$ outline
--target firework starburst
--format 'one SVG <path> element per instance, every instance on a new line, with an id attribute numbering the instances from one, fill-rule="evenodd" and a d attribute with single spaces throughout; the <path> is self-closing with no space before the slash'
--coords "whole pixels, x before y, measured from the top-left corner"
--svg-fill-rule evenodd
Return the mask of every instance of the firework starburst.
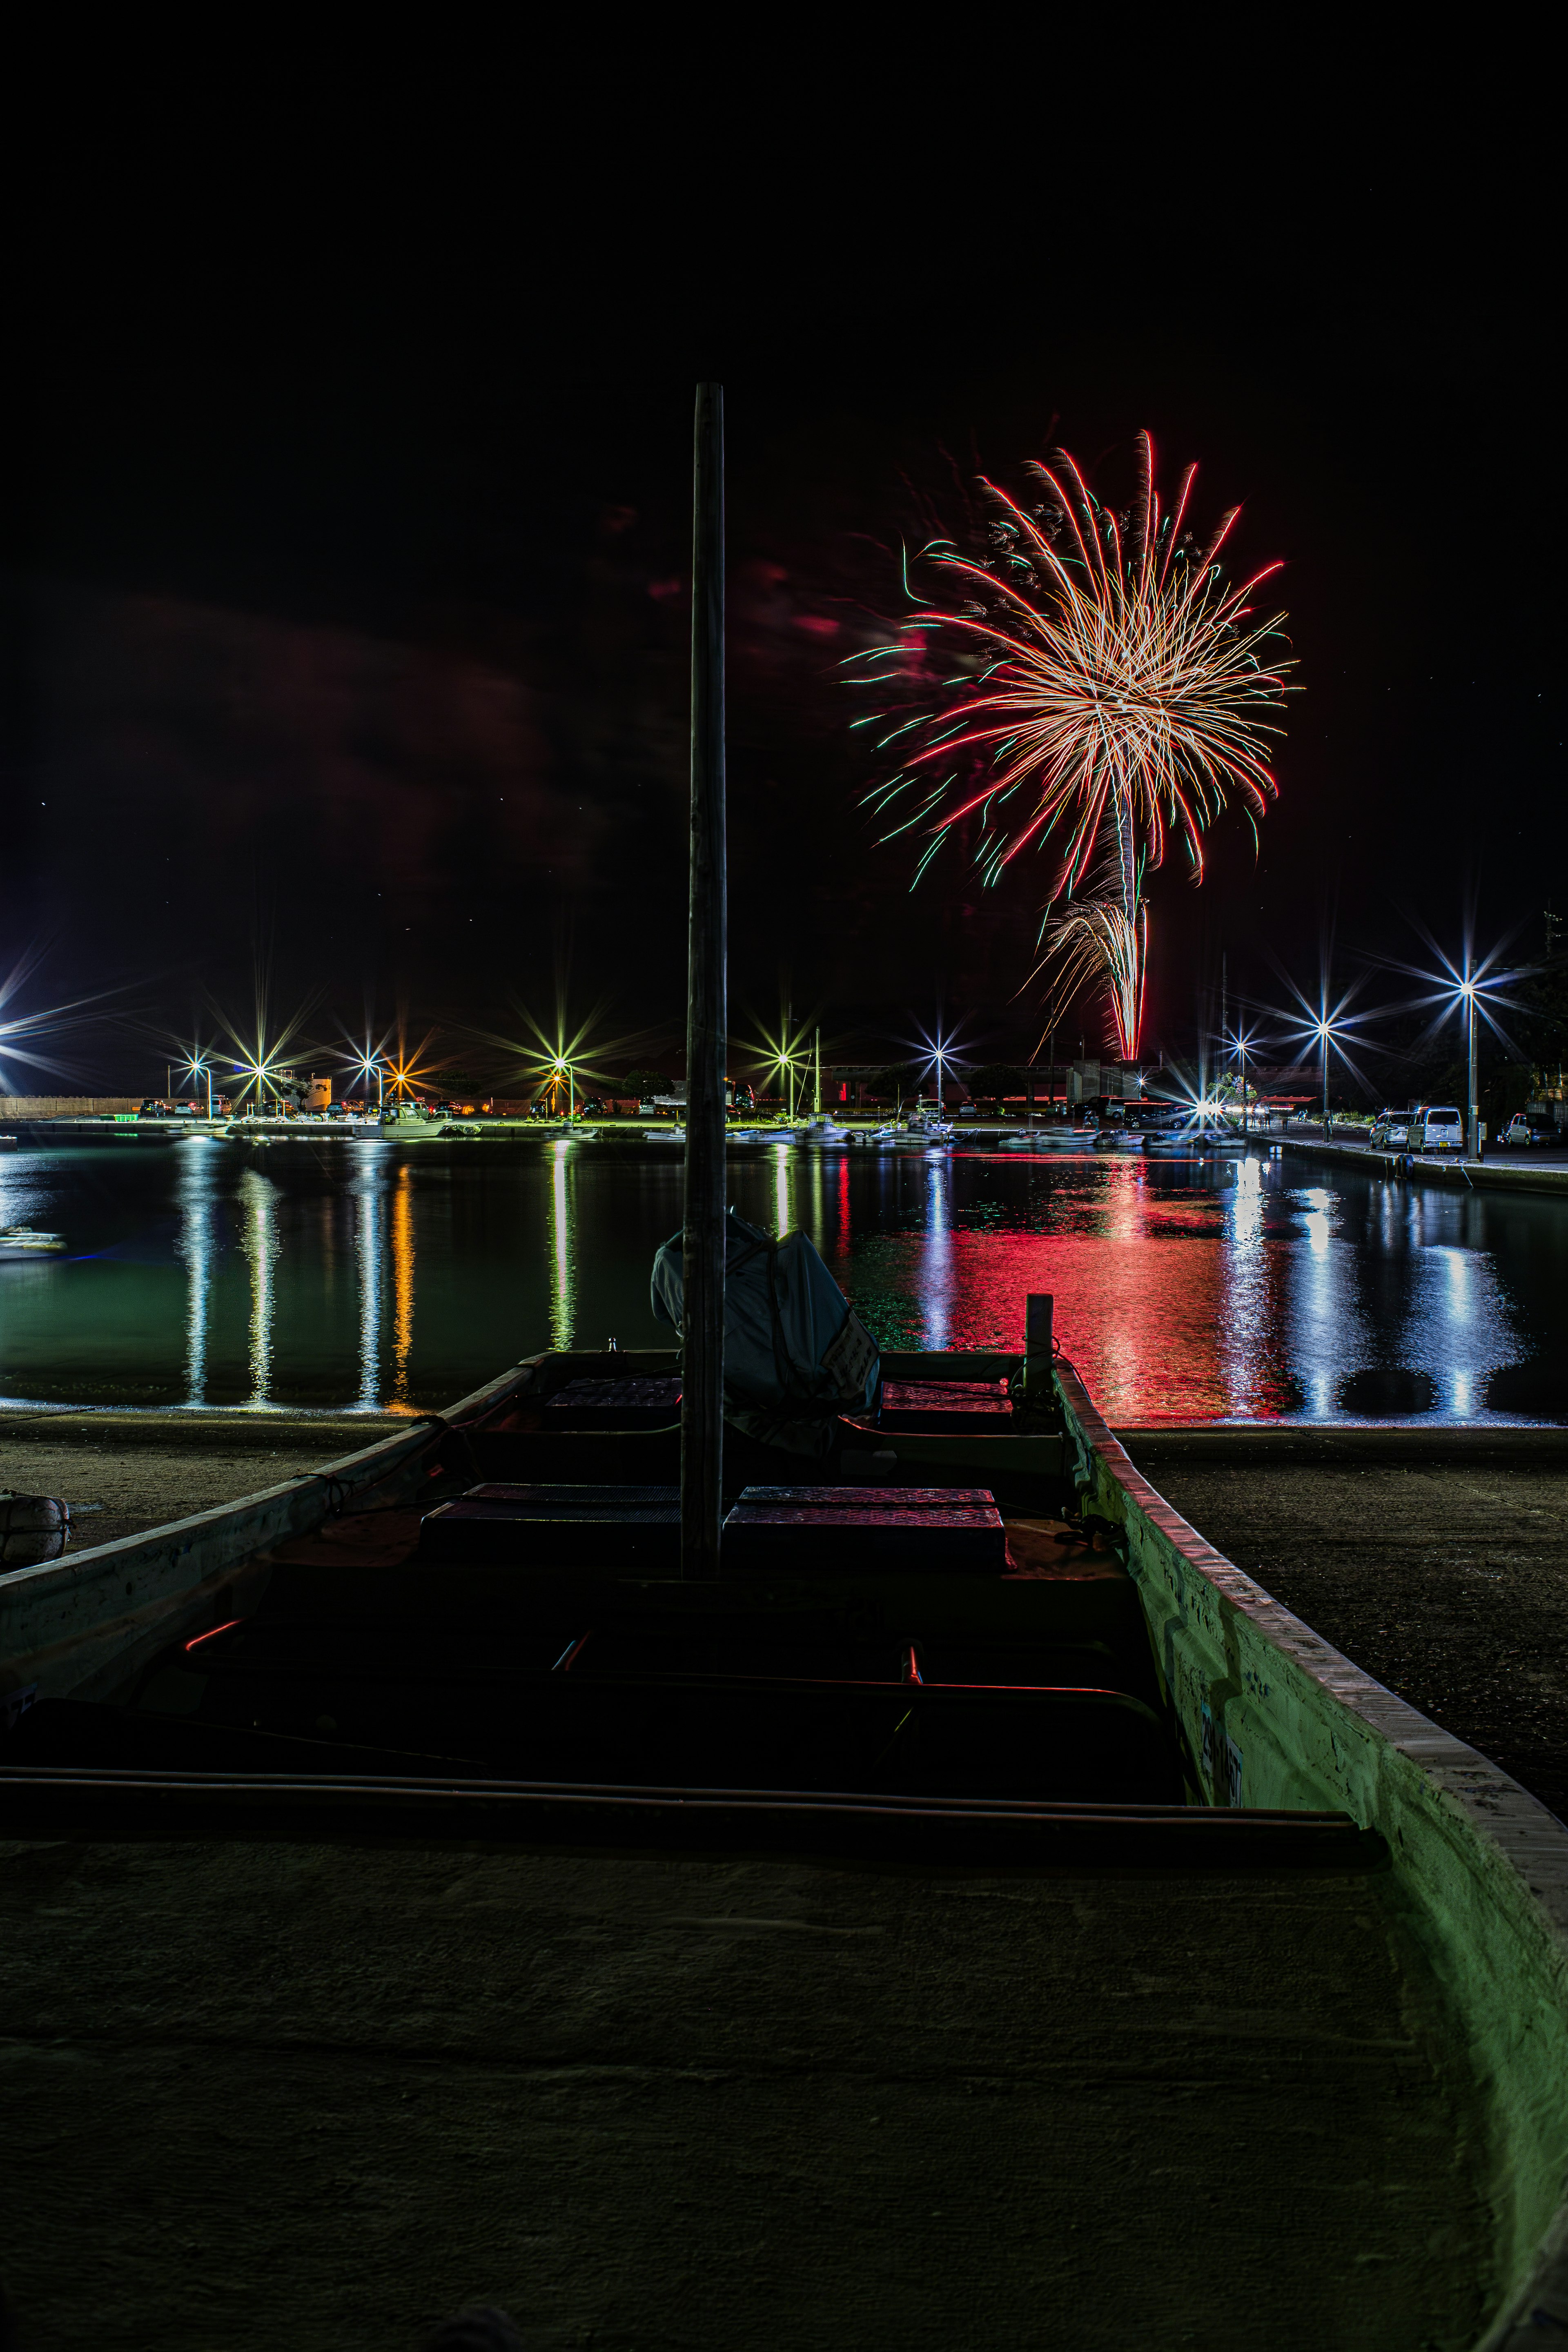
<path id="1" fill-rule="evenodd" d="M 887 707 L 857 725 L 879 728 L 876 744 L 898 764 L 869 799 L 898 817 L 892 831 L 924 835 L 921 872 L 959 824 L 974 820 L 974 859 L 993 886 L 1025 848 L 1052 843 L 1058 858 L 1046 905 L 1072 899 L 1097 862 L 1100 868 L 1088 908 L 1064 921 L 1059 953 L 1095 960 L 1110 981 L 1122 1053 L 1135 1053 L 1142 999 L 1145 878 L 1174 833 L 1201 879 L 1205 829 L 1235 799 L 1255 824 L 1277 789 L 1268 757 L 1293 663 L 1281 656 L 1281 614 L 1259 621 L 1250 600 L 1277 563 L 1231 585 L 1219 560 L 1240 509 L 1231 508 L 1203 543 L 1185 529 L 1195 467 L 1188 467 L 1168 514 L 1154 486 L 1154 448 L 1146 432 L 1137 439 L 1138 487 L 1130 512 L 1119 517 L 1098 502 L 1069 456 L 1027 468 L 1035 486 L 1027 505 L 985 480 L 993 553 L 983 561 L 942 540 L 922 551 L 948 593 L 943 603 L 921 603 L 891 641 L 853 659 Z M 936 674 L 940 651 L 956 658 L 956 670 Z"/>

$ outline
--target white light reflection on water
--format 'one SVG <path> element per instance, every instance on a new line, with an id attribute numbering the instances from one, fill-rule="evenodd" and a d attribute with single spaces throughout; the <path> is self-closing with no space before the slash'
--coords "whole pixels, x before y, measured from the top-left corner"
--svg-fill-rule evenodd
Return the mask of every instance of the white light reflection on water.
<path id="1" fill-rule="evenodd" d="M 241 1174 L 237 1190 L 241 1213 L 241 1246 L 248 1261 L 251 1298 L 248 1357 L 251 1392 L 246 1402 L 247 1409 L 270 1410 L 275 1293 L 275 1267 L 279 1248 L 277 1230 L 278 1186 L 252 1168 Z"/>
<path id="2" fill-rule="evenodd" d="M 951 1165 L 945 1157 L 934 1156 L 927 1162 L 927 1194 L 923 1258 L 925 1323 L 924 1346 L 934 1350 L 947 1349 L 952 1303 L 952 1255 Z"/>
<path id="3" fill-rule="evenodd" d="M 186 1282 L 184 1403 L 198 1408 L 206 1402 L 207 1356 L 211 1281 L 216 1244 L 216 1226 L 219 1156 L 214 1145 L 205 1137 L 184 1138 L 178 1162 L 178 1198 L 182 1228 L 175 1246 L 185 1264 Z"/>
<path id="4" fill-rule="evenodd" d="M 810 1154 L 811 1198 L 811 1214 L 810 1237 L 819 1251 L 826 1254 L 825 1225 L 825 1163 L 827 1154 L 819 1149 Z"/>
<path id="5" fill-rule="evenodd" d="M 776 1152 L 774 1175 L 775 1195 L 774 1212 L 776 1234 L 781 1238 L 790 1230 L 790 1168 L 788 1152 L 781 1149 Z"/>
<path id="6" fill-rule="evenodd" d="M 1336 1391 L 1342 1378 L 1367 1360 L 1366 1333 L 1356 1291 L 1356 1255 L 1352 1245 L 1341 1240 L 1335 1230 L 1337 1201 L 1328 1187 L 1308 1187 L 1291 1196 L 1304 1212 L 1300 1223 L 1306 1248 L 1294 1252 L 1289 1287 L 1289 1352 L 1305 1392 L 1305 1410 L 1311 1418 L 1332 1418 L 1336 1412 Z"/>
<path id="7" fill-rule="evenodd" d="M 1265 1389 L 1274 1287 L 1270 1261 L 1265 1237 L 1265 1197 L 1262 1162 L 1249 1156 L 1236 1165 L 1234 1183 L 1225 1188 L 1223 1232 L 1226 1265 L 1220 1333 L 1220 1368 L 1226 1413 L 1242 1417 L 1258 1411 Z"/>
<path id="8" fill-rule="evenodd" d="M 381 1379 L 382 1327 L 384 1289 L 384 1198 L 391 1163 L 385 1152 L 377 1150 L 360 1164 L 351 1188 L 356 1207 L 356 1250 L 360 1283 L 359 1355 L 360 1389 L 355 1406 L 361 1411 L 378 1411 L 382 1405 Z"/>
<path id="9" fill-rule="evenodd" d="M 552 1145 L 553 1160 L 550 1197 L 550 1252 L 552 1272 L 551 1304 L 551 1341 L 552 1348 L 565 1349 L 573 1347 L 575 1320 L 571 1144 L 563 1139 Z"/>

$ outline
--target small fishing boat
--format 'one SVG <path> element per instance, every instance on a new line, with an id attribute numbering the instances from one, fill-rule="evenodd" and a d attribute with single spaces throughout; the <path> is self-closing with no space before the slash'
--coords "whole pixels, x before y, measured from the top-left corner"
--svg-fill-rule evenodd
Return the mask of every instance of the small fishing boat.
<path id="1" fill-rule="evenodd" d="M 0 1262 L 10 1260 L 31 1260 L 64 1251 L 68 1245 L 66 1239 L 58 1234 L 42 1233 L 23 1225 L 10 1225 L 0 1229 Z"/>
<path id="2" fill-rule="evenodd" d="M 1174 1129 L 1157 1129 L 1146 1131 L 1143 1140 L 1144 1150 L 1190 1158 L 1200 1158 L 1245 1151 L 1251 1148 L 1253 1139 L 1244 1136 L 1240 1130 L 1227 1127 L 1193 1123 Z"/>
<path id="3" fill-rule="evenodd" d="M 1092 1148 L 1097 1129 L 1091 1127 L 1054 1122 L 1039 1130 L 1034 1139 L 1038 1147 L 1049 1150 L 1082 1152 Z"/>
<path id="4" fill-rule="evenodd" d="M 1568 2284 L 1568 1832 L 1504 1774 L 1339 1657 L 1164 1504 L 1118 1444 L 1032 1304 L 1022 1350 L 884 1355 L 879 1403 L 809 1465 L 731 1432 L 720 1580 L 679 1576 L 676 1352 L 552 1352 L 338 1463 L 164 1528 L 0 1574 L 0 1823 L 17 1851 L 71 1858 L 60 1905 L 90 1901 L 117 1961 L 100 1983 L 62 1974 L 48 1913 L 4 1915 L 11 2032 L 40 2003 L 102 2053 L 89 2082 L 52 2074 L 52 2130 L 8 2192 L 22 2236 L 58 2207 L 60 2147 L 86 2213 L 111 2192 L 112 2135 L 94 2134 L 121 1999 L 151 1999 L 180 1950 L 222 1949 L 222 2052 L 194 1981 L 159 2025 L 161 2064 L 201 2068 L 167 2110 L 132 2076 L 142 2192 L 178 2199 L 193 2133 L 227 2185 L 281 2067 L 302 2163 L 342 2095 L 334 2052 L 367 2032 L 364 1969 L 291 1981 L 272 1947 L 306 1898 L 364 1943 L 418 2029 L 375 2027 L 376 2074 L 446 2114 L 423 2019 L 437 1979 L 444 2032 L 490 2049 L 514 1948 L 535 2039 L 573 1990 L 542 1955 L 553 1937 L 613 1999 L 615 2063 L 653 2101 L 682 2197 L 668 1979 L 638 1957 L 718 1934 L 724 1964 L 725 2147 L 743 2175 L 784 2129 L 782 2057 L 805 2032 L 816 2076 L 874 2069 L 869 2114 L 890 2113 L 942 2182 L 944 2258 L 978 2294 L 1023 2296 L 1044 2255 L 980 2226 L 1005 2188 L 1094 2271 L 1097 2310 L 1140 2313 L 1142 2266 L 1118 2261 L 1121 2166 L 1139 2162 L 1139 2226 L 1184 2252 L 1160 2288 L 1167 2314 L 1226 2312 L 1241 2263 L 1247 2310 L 1225 2340 L 1401 2342 L 1407 2297 L 1420 2295 L 1430 2339 L 1502 2347 Z M 377 2174 L 385 2226 L 500 2229 L 510 2175 L 452 2172 L 447 2144 L 405 2132 Z M 813 2210 L 772 2212 L 786 2248 L 780 2340 L 807 2340 L 789 2317 L 821 2267 L 849 2294 L 860 2242 Z M 879 2158 L 852 2103 L 847 2150 L 817 2137 L 813 2179 L 832 2209 Z M 641 2142 L 596 2139 L 595 2173 L 633 2199 Z M 942 2033 L 953 2034 L 976 2117 L 951 2109 Z M 448 1885 L 491 1907 L 503 1941 L 456 1916 Z M 1243 2237 L 1227 2217 L 1239 2161 L 1247 2180 Z M 895 1934 L 917 1934 L 919 1973 L 900 1959 Z M 532 2134 L 531 2091 L 507 2130 Z M 1171 2164 L 1170 2100 L 1186 2118 Z M 289 2055 L 308 2031 L 313 2074 Z"/>
<path id="5" fill-rule="evenodd" d="M 825 1115 L 815 1116 L 806 1125 L 800 1139 L 808 1145 L 838 1147 L 847 1143 L 849 1131 Z"/>

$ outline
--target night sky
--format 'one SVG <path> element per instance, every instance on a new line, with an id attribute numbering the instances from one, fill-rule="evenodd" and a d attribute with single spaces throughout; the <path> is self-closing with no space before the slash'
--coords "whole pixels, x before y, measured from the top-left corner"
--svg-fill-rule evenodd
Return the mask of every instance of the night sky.
<path id="1" fill-rule="evenodd" d="M 1210 256 L 1117 240 L 1094 260 L 997 223 L 963 257 L 928 236 L 868 256 L 848 226 L 771 210 L 741 271 L 689 272 L 674 228 L 584 262 L 584 244 L 396 263 L 392 232 L 350 267 L 331 242 L 198 268 L 194 246 L 99 248 L 27 368 L 27 422 L 4 551 L 5 955 L 41 958 L 10 1011 L 111 989 L 103 1022 L 61 1044 L 76 1081 L 162 1087 L 163 1036 L 247 1014 L 264 968 L 279 1016 L 309 1005 L 303 1035 L 322 1042 L 394 1024 L 502 1083 L 513 1066 L 470 1034 L 523 1034 L 518 1006 L 599 1017 L 609 1067 L 678 1055 L 683 1017 L 689 435 L 693 381 L 721 379 L 729 405 L 731 1013 L 737 1034 L 774 1021 L 782 995 L 822 1024 L 826 1052 L 880 1052 L 944 1015 L 982 1058 L 1034 1045 L 1028 970 L 1047 862 L 1021 860 L 997 893 L 946 861 L 910 896 L 908 842 L 879 851 L 856 803 L 871 778 L 834 664 L 900 603 L 891 549 L 980 469 L 1004 479 L 1060 441 L 1116 496 L 1138 425 L 1154 432 L 1164 481 L 1196 457 L 1202 519 L 1241 499 L 1240 559 L 1285 558 L 1280 593 L 1300 671 L 1258 859 L 1239 812 L 1215 827 L 1201 893 L 1174 857 L 1155 879 L 1148 1044 L 1183 1051 L 1223 949 L 1236 990 L 1285 1001 L 1274 955 L 1312 992 L 1330 927 L 1340 981 L 1368 953 L 1420 953 L 1407 912 L 1456 948 L 1469 890 L 1484 942 L 1522 919 L 1516 956 L 1539 955 L 1547 896 L 1564 908 L 1555 384 L 1531 188 L 1433 148 L 1419 172 L 1339 161 L 1333 205 L 1305 184 Z"/>

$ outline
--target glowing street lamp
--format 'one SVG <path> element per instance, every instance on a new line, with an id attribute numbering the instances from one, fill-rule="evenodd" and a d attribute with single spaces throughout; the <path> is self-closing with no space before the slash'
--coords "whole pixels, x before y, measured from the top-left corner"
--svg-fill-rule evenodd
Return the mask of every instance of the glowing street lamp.
<path id="1" fill-rule="evenodd" d="M 1478 962 L 1467 917 L 1462 963 L 1457 967 L 1423 926 L 1417 926 L 1442 969 L 1436 971 L 1410 963 L 1392 963 L 1390 967 L 1432 984 L 1432 992 L 1412 1001 L 1416 1006 L 1437 1005 L 1427 1037 L 1457 1009 L 1463 1013 L 1466 1031 L 1467 1094 L 1467 1151 L 1472 1159 L 1479 1155 L 1478 1055 L 1479 1022 L 1485 1022 L 1505 1045 L 1510 1043 L 1491 1007 L 1522 1009 L 1518 999 L 1505 992 L 1527 976 L 1529 966 L 1510 971 L 1495 970 L 1509 940 L 1500 942 Z"/>
<path id="2" fill-rule="evenodd" d="M 1467 1137 L 1469 1159 L 1476 1160 L 1479 1157 L 1479 1098 L 1476 1021 L 1478 985 L 1474 979 L 1467 975 L 1460 984 L 1459 992 L 1464 1005 L 1467 1036 L 1468 1100 Z"/>
<path id="3" fill-rule="evenodd" d="M 210 1124 L 214 1118 L 213 1085 L 213 1072 L 211 1063 L 198 1052 L 195 1052 L 184 1058 L 180 1066 L 184 1074 L 192 1080 L 205 1079 L 207 1101 L 206 1118 Z"/>
<path id="4" fill-rule="evenodd" d="M 939 1027 L 934 1036 L 922 1036 L 928 1067 L 934 1067 L 939 1117 L 945 1112 L 945 1083 L 950 1068 L 955 1073 L 962 1058 L 954 1050 L 954 1033 L 943 1033 Z"/>
<path id="5" fill-rule="evenodd" d="M 266 1116 L 266 1099 L 268 1087 L 279 1103 L 282 1101 L 280 1080 L 283 1067 L 271 1054 L 262 1051 L 253 1055 L 237 1056 L 235 1062 L 235 1073 L 245 1079 L 247 1092 L 254 1087 L 259 1115 Z"/>
<path id="6" fill-rule="evenodd" d="M 357 1072 L 367 1080 L 374 1076 L 377 1085 L 377 1108 L 378 1121 L 384 1113 L 385 1065 L 378 1052 L 371 1051 L 359 1056 L 355 1066 Z"/>
<path id="7" fill-rule="evenodd" d="M 1258 1033 L 1254 1030 L 1238 1029 L 1224 1033 L 1224 1041 L 1233 1048 L 1238 1059 L 1242 1111 L 1242 1127 L 1244 1137 L 1250 1134 L 1247 1066 L 1248 1053 L 1258 1043 Z"/>

